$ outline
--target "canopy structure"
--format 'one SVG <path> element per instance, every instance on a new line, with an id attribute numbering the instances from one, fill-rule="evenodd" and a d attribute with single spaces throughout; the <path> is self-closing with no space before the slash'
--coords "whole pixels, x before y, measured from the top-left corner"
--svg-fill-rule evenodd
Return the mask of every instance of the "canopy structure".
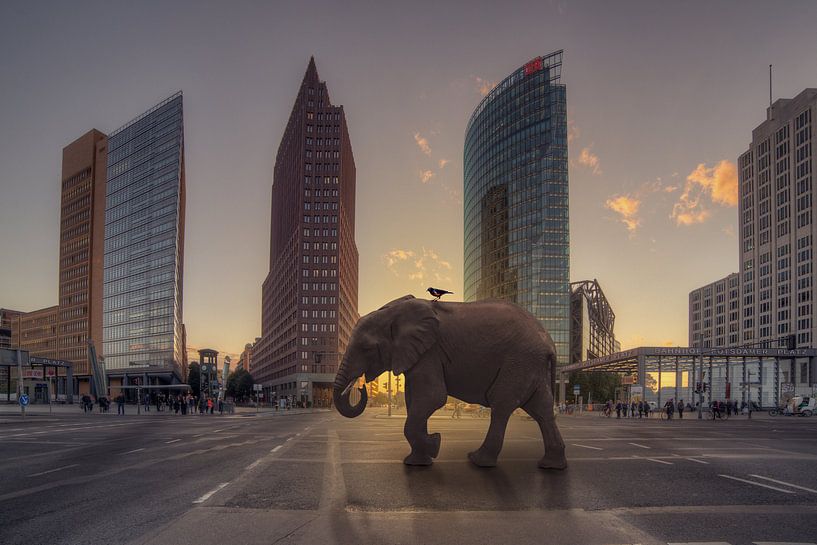
<path id="1" fill-rule="evenodd" d="M 566 374 L 575 371 L 597 371 L 618 373 L 625 377 L 621 383 L 629 385 L 627 396 L 657 402 L 660 407 L 668 399 L 681 400 L 694 404 L 693 395 L 697 384 L 705 385 L 704 404 L 714 400 L 725 401 L 754 402 L 763 407 L 775 406 L 788 395 L 814 393 L 817 376 L 817 349 L 745 348 L 641 347 L 561 367 L 557 371 L 560 379 L 566 378 Z"/>

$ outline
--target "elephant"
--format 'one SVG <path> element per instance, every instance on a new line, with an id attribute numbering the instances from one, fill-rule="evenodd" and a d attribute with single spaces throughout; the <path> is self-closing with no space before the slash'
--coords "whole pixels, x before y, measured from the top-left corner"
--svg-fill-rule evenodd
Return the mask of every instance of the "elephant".
<path id="1" fill-rule="evenodd" d="M 388 370 L 405 376 L 405 396 L 408 415 L 403 430 L 412 452 L 403 460 L 406 465 L 431 465 L 440 448 L 440 433 L 428 434 L 427 419 L 446 403 L 448 394 L 468 403 L 476 403 L 492 408 L 489 429 L 481 446 L 468 454 L 469 460 L 478 467 L 494 467 L 502 447 L 506 428 L 510 415 L 520 407 L 539 424 L 546 452 L 537 465 L 544 469 L 565 469 L 564 443 L 555 421 L 553 389 L 557 353 L 551 337 L 534 316 L 516 304 L 498 300 L 463 303 L 425 300 L 406 295 L 361 318 L 354 328 L 337 373 L 333 387 L 333 398 L 336 409 L 343 416 L 353 418 L 362 414 L 368 401 L 365 386 L 359 389 L 361 398 L 357 405 L 351 405 L 350 392 L 362 374 L 369 383 Z"/>

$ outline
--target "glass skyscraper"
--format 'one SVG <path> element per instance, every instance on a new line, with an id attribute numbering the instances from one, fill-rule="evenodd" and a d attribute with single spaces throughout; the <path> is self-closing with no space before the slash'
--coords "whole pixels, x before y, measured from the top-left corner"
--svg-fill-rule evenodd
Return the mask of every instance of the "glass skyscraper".
<path id="1" fill-rule="evenodd" d="M 546 56 L 537 57 L 514 71 L 485 96 L 472 115 L 466 129 L 464 151 L 464 284 L 466 301 L 499 298 L 514 302 L 531 312 L 550 333 L 556 345 L 559 364 L 569 362 L 570 320 L 568 170 L 566 88 L 560 81 L 563 51 L 559 50 Z"/>
<path id="2" fill-rule="evenodd" d="M 183 128 L 183 99 L 180 91 L 108 136 L 108 147 L 104 250 L 103 349 L 108 376 L 122 376 L 125 384 L 130 376 L 144 377 L 151 382 L 174 383 L 185 375 L 184 328 L 182 321 L 183 264 L 185 196 Z"/>

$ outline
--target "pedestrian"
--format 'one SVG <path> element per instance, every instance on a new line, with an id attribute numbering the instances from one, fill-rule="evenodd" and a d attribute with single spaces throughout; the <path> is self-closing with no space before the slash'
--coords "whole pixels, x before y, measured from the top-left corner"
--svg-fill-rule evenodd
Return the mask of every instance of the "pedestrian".
<path id="1" fill-rule="evenodd" d="M 622 405 L 620 401 L 617 401 L 616 405 L 615 409 L 616 408 L 617 419 L 620 419 L 621 417 Z"/>
<path id="2" fill-rule="evenodd" d="M 117 404 L 118 408 L 118 415 L 125 415 L 124 405 L 125 403 L 125 399 L 124 394 L 120 392 L 116 399 Z"/>
<path id="3" fill-rule="evenodd" d="M 218 400 L 218 410 L 220 415 L 223 415 L 224 404 L 222 399 L 220 397 Z"/>
<path id="4" fill-rule="evenodd" d="M 636 416 L 636 412 L 638 408 L 638 404 L 634 399 L 631 404 L 631 411 L 630 409 L 631 418 L 635 418 Z"/>
<path id="5" fill-rule="evenodd" d="M 622 409 L 623 417 L 626 418 L 627 418 L 629 404 L 625 401 L 622 405 Z"/>
<path id="6" fill-rule="evenodd" d="M 213 403 L 212 399 L 208 397 L 206 406 L 207 408 L 207 412 L 209 412 L 209 414 L 213 414 Z"/>
<path id="7" fill-rule="evenodd" d="M 683 400 L 679 400 L 677 407 L 678 415 L 679 419 L 683 419 L 684 405 Z"/>
<path id="8" fill-rule="evenodd" d="M 143 403 L 145 412 L 149 412 L 150 402 L 150 398 L 149 394 L 145 394 L 144 398 L 143 399 Z"/>
<path id="9" fill-rule="evenodd" d="M 671 421 L 674 411 L 675 404 L 673 399 L 671 399 L 666 402 L 665 407 L 664 407 L 667 415 L 667 419 Z"/>

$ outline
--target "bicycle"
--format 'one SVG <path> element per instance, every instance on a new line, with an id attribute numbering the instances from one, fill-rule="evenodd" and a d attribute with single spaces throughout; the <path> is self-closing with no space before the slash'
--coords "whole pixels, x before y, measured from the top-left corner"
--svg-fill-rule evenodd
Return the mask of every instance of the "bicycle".
<path id="1" fill-rule="evenodd" d="M 610 418 L 612 413 L 612 409 L 608 407 L 604 407 L 600 413 L 600 416 Z"/>
<path id="2" fill-rule="evenodd" d="M 728 420 L 730 415 L 728 411 L 717 411 L 711 410 L 711 418 L 713 421 L 717 419 L 726 420 Z"/>

